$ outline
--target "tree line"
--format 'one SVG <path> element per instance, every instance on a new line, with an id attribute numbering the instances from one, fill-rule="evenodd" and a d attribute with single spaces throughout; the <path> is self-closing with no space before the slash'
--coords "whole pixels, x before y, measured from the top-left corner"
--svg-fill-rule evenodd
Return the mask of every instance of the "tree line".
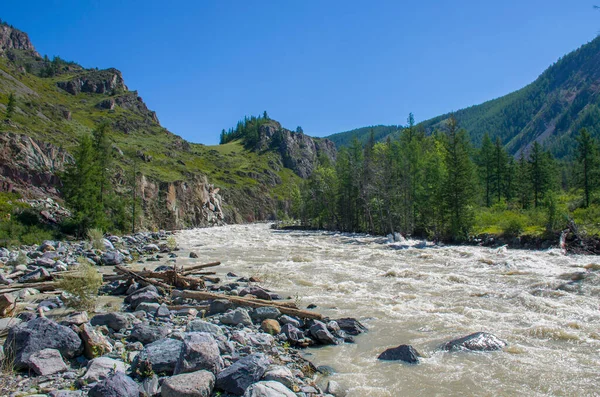
<path id="1" fill-rule="evenodd" d="M 597 142 L 584 128 L 578 133 L 578 157 L 568 164 L 560 163 L 536 141 L 516 158 L 508 154 L 499 137 L 493 140 L 485 133 L 480 149 L 472 147 L 466 130 L 460 127 L 452 115 L 442 128 L 427 136 L 422 127 L 414 125 L 414 117 L 410 113 L 407 125 L 394 140 L 389 136 L 386 142 L 376 143 L 373 132 L 365 145 L 355 139 L 349 146 L 341 149 L 334 164 L 323 161 L 311 177 L 294 194 L 293 213 L 305 226 L 351 232 L 366 232 L 374 234 L 385 234 L 399 232 L 405 235 L 457 241 L 465 240 L 471 235 L 477 216 L 492 208 L 502 208 L 516 214 L 534 211 L 544 215 L 548 231 L 558 228 L 567 221 L 557 214 L 557 195 L 574 187 L 580 192 L 578 206 L 585 207 L 592 205 L 598 175 Z M 575 186 L 565 186 L 564 180 L 575 181 Z M 511 230 L 517 233 L 523 230 Z"/>

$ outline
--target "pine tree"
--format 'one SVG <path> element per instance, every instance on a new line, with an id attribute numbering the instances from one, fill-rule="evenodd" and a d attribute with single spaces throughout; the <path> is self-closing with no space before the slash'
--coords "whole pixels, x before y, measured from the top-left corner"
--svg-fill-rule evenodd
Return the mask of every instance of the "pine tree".
<path id="1" fill-rule="evenodd" d="M 584 204 L 586 208 L 590 205 L 590 198 L 597 184 L 597 176 L 598 158 L 597 154 L 598 150 L 598 145 L 596 141 L 585 128 L 582 128 L 578 137 L 577 138 L 578 145 L 577 152 L 577 158 L 580 168 L 580 184 L 584 193 Z"/>
<path id="2" fill-rule="evenodd" d="M 532 147 L 529 159 L 529 164 L 532 190 L 533 190 L 534 207 L 536 208 L 542 204 L 542 200 L 549 191 L 553 190 L 555 184 L 554 181 L 554 175 L 553 159 L 550 153 L 544 151 L 539 143 L 535 141 Z"/>
<path id="3" fill-rule="evenodd" d="M 503 147 L 499 137 L 497 136 L 494 144 L 493 161 L 493 178 L 496 197 L 498 203 L 500 203 L 503 193 L 508 202 L 509 198 L 506 192 L 511 189 L 505 186 L 511 183 L 507 180 L 511 177 L 507 174 L 508 162 L 509 164 L 508 155 Z"/>
<path id="4" fill-rule="evenodd" d="M 16 100 L 14 94 L 11 92 L 9 95 L 6 109 L 6 113 L 5 120 L 11 120 L 13 116 L 16 106 Z"/>
<path id="5" fill-rule="evenodd" d="M 479 170 L 480 178 L 483 184 L 484 192 L 484 200 L 487 207 L 491 206 L 492 197 L 494 188 L 494 168 L 495 158 L 494 147 L 488 133 L 485 133 L 482 140 L 482 145 L 477 157 L 477 163 Z"/>
<path id="6" fill-rule="evenodd" d="M 445 169 L 447 170 L 447 174 L 443 184 L 443 198 L 449 222 L 447 231 L 451 239 L 458 240 L 466 238 L 472 222 L 472 217 L 470 211 L 474 193 L 473 165 L 470 156 L 470 146 L 466 131 L 458 128 L 458 124 L 453 115 L 448 122 L 447 131 L 444 142 L 445 149 L 444 158 Z"/>
<path id="7" fill-rule="evenodd" d="M 529 165 L 523 152 L 522 151 L 516 166 L 515 189 L 520 206 L 523 210 L 529 207 L 530 200 L 531 186 L 531 182 Z"/>

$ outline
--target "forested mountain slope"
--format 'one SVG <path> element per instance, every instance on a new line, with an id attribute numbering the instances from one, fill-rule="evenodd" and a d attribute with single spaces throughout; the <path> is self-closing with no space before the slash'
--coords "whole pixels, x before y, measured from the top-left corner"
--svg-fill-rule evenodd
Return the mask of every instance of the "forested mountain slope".
<path id="1" fill-rule="evenodd" d="M 486 131 L 494 141 L 498 136 L 510 154 L 517 155 L 522 151 L 528 151 L 535 140 L 542 144 L 558 158 L 571 156 L 576 145 L 574 137 L 583 126 L 595 137 L 600 137 L 600 37 L 563 57 L 541 74 L 534 82 L 523 88 L 507 95 L 484 103 L 454 112 L 459 125 L 467 130 L 475 147 L 480 145 Z M 451 113 L 430 119 L 419 124 L 429 133 L 444 126 Z M 332 140 L 342 146 L 350 142 L 353 131 L 368 131 L 369 127 L 330 136 Z M 377 135 L 378 141 L 385 141 L 386 135 Z"/>

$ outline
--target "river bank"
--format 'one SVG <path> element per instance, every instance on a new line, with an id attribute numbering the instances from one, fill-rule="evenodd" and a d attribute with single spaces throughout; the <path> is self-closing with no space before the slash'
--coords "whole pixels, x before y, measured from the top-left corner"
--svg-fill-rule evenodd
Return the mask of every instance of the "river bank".
<path id="1" fill-rule="evenodd" d="M 170 232 L 138 233 L 132 236 L 107 236 L 101 249 L 93 249 L 88 242 L 68 242 L 48 241 L 40 245 L 0 251 L 0 295 L 11 303 L 2 307 L 6 318 L 0 319 L 1 335 L 6 336 L 2 351 L 3 359 L 0 395 L 96 396 L 179 395 L 202 396 L 230 395 L 339 396 L 342 392 L 338 384 L 326 380 L 332 369 L 315 365 L 298 350 L 311 346 L 337 345 L 354 342 L 354 337 L 366 329 L 355 319 L 330 320 L 316 312 L 285 315 L 295 303 L 260 286 L 261 282 L 256 274 L 235 273 L 219 268 L 216 275 L 203 277 L 204 289 L 224 299 L 195 300 L 135 278 L 118 276 L 119 266 L 124 265 L 136 274 L 147 268 L 158 274 L 176 266 L 184 271 L 197 266 L 203 256 L 201 247 L 178 249 Z M 74 312 L 66 306 L 63 292 L 51 289 L 54 277 L 74 269 L 83 258 L 98 267 L 107 281 L 101 289 L 103 295 L 98 299 L 96 313 Z M 239 296 L 242 300 L 252 296 L 264 302 L 253 308 L 232 298 Z"/>

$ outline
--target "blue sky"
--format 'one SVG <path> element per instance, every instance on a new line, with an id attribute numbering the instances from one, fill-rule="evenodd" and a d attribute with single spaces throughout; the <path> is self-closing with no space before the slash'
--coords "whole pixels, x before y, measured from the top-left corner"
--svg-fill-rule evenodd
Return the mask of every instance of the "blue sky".
<path id="1" fill-rule="evenodd" d="M 600 11 L 593 9 L 594 2 L 585 0 L 508 0 L 497 2 L 469 0 L 441 1 L 337 1 L 297 0 L 250 1 L 236 0 L 193 1 L 127 0 L 122 2 L 71 0 L 5 0 L 0 11 L 0 18 L 27 32 L 40 53 L 75 61 L 86 67 L 115 67 L 121 70 L 130 89 L 138 90 L 150 109 L 156 110 L 163 126 L 191 141 L 208 144 L 217 143 L 220 130 L 232 126 L 245 115 L 260 114 L 264 110 L 291 130 L 301 124 L 306 134 L 319 136 L 374 124 L 404 124 L 408 113 L 413 112 L 417 121 L 486 101 L 518 89 L 531 82 L 546 68 L 560 57 L 594 38 L 600 31 Z"/>

